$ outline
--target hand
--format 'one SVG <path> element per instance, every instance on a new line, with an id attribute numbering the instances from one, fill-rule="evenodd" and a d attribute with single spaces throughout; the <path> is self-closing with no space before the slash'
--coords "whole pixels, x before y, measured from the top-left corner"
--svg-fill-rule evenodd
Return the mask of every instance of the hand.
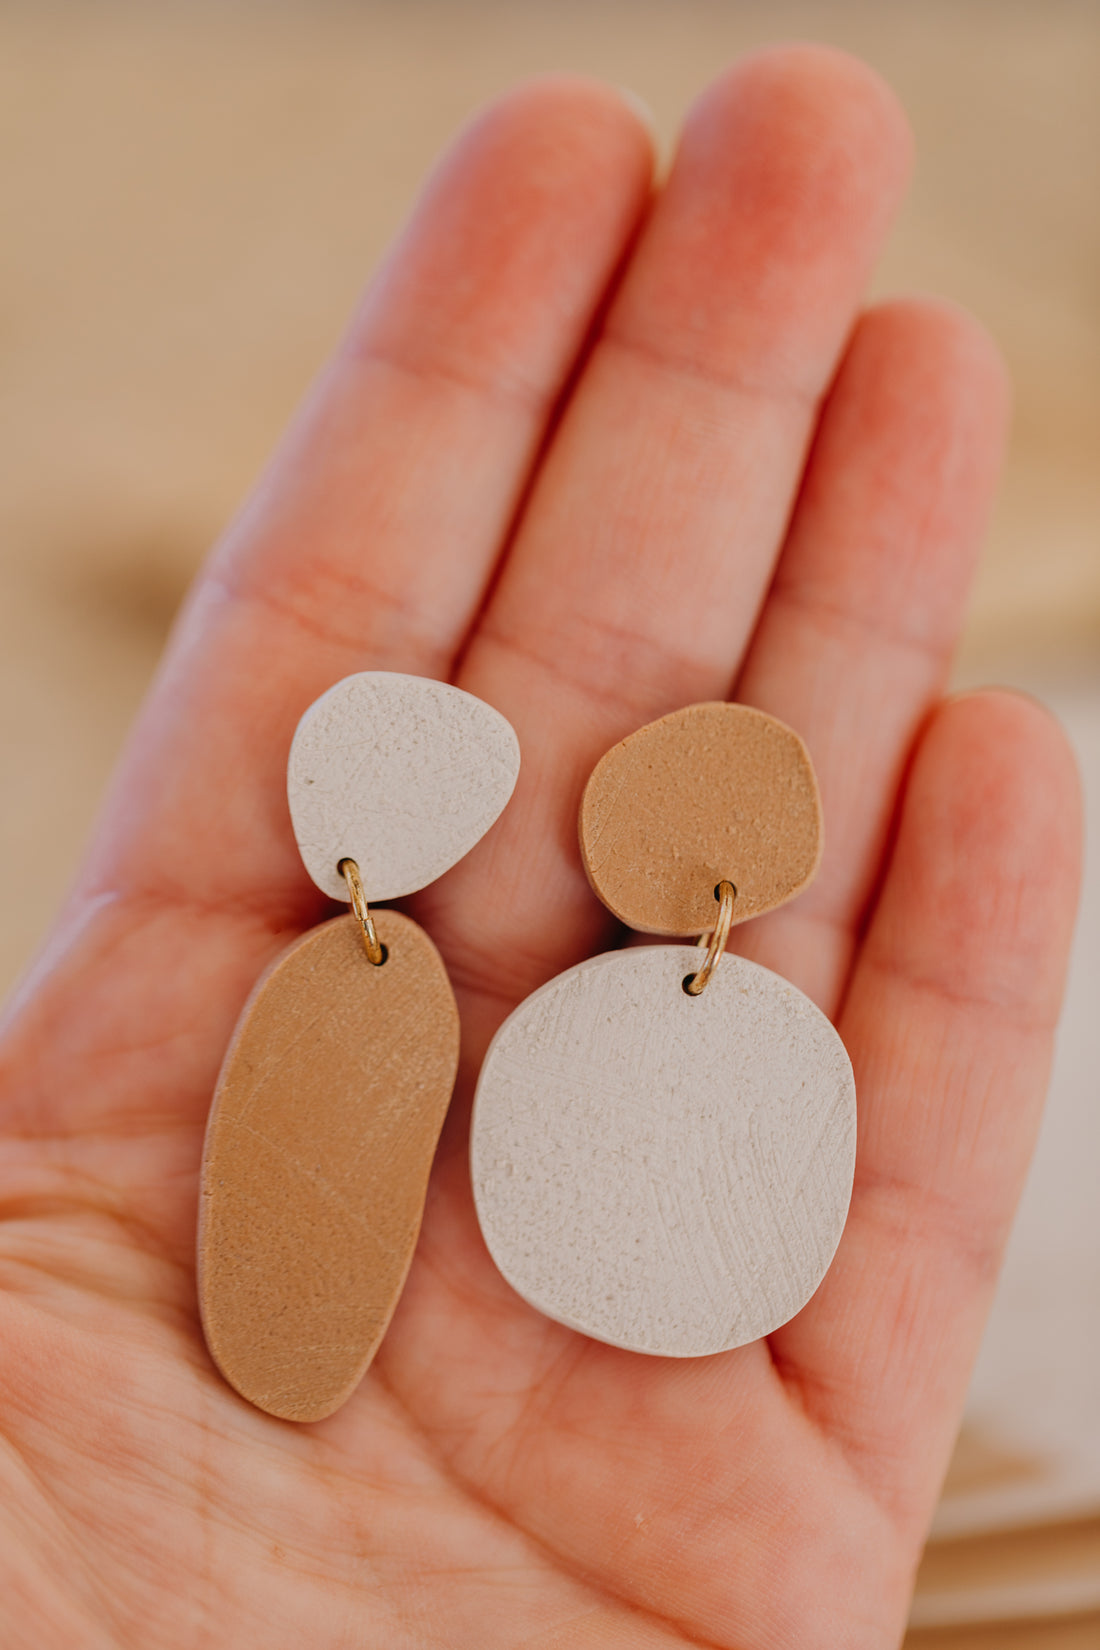
<path id="1" fill-rule="evenodd" d="M 13 1009 L 3 1047 L 0 1294 L 4 1645 L 39 1650 L 224 1646 L 295 1650 L 712 1645 L 748 1650 L 864 1650 L 895 1645 L 1038 1119 L 1075 900 L 1078 821 L 1073 765 L 1055 724 L 1029 700 L 996 692 L 939 700 L 998 462 L 1005 393 L 995 354 L 971 320 L 927 301 L 858 306 L 904 177 L 908 144 L 896 104 L 866 69 L 822 49 L 757 54 L 720 79 L 691 113 L 671 176 L 652 200 L 650 143 L 632 108 L 607 89 L 575 81 L 533 84 L 504 99 L 459 139 L 266 477 L 195 588 L 123 765 L 90 858 L 51 944 Z M 614 940 L 580 869 L 574 821 L 583 779 L 610 744 L 669 709 L 734 693 L 802 732 L 821 776 L 828 847 L 817 884 L 792 906 L 735 932 L 736 947 L 795 981 L 835 1019 L 854 1060 L 861 1141 L 851 1216 L 835 1263 L 810 1305 L 769 1341 L 696 1362 L 650 1359 L 595 1344 L 542 1318 L 513 1295 L 487 1259 L 472 1211 L 463 1143 L 470 1085 L 490 1032 L 540 982 Z M 369 667 L 451 677 L 507 714 L 520 737 L 524 768 L 513 804 L 471 857 L 413 905 L 450 967 L 465 1025 L 464 1074 L 437 1162 L 416 1264 L 382 1352 L 352 1402 L 325 1423 L 299 1429 L 250 1409 L 211 1368 L 196 1319 L 193 1243 L 201 1136 L 220 1061 L 245 994 L 274 953 L 327 914 L 294 850 L 283 787 L 291 731 L 307 703 L 342 675 Z"/>

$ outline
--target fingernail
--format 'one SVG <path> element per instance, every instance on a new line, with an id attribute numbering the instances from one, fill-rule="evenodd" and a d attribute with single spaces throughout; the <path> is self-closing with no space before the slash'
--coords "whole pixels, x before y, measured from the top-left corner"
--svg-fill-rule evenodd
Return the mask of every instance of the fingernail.
<path id="1" fill-rule="evenodd" d="M 615 88 L 623 100 L 636 114 L 654 137 L 657 133 L 657 126 L 656 117 L 650 104 L 637 92 L 632 88 L 618 83 Z"/>

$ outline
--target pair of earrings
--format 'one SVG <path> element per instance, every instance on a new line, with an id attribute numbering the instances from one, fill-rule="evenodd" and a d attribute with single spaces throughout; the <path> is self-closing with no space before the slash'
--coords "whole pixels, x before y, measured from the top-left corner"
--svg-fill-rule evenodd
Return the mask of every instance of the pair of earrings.
<path id="1" fill-rule="evenodd" d="M 470 1159 L 477 1213 L 488 1248 L 504 1277 L 542 1313 L 597 1339 L 638 1352 L 685 1357 L 727 1350 L 773 1331 L 803 1307 L 827 1271 L 845 1222 L 854 1169 L 855 1097 L 851 1068 L 839 1037 L 821 1011 L 783 978 L 724 951 L 731 926 L 791 899 L 814 875 L 821 855 L 821 809 L 809 755 L 794 732 L 744 706 L 706 703 L 664 717 L 615 746 L 594 769 L 580 808 L 581 853 L 594 891 L 626 926 L 668 936 L 705 932 L 699 944 L 630 947 L 582 962 L 533 993 L 502 1025 L 488 1051 L 475 1094 Z M 400 1295 L 418 1234 L 429 1170 L 457 1072 L 459 1019 L 443 965 L 428 936 L 405 915 L 371 906 L 422 889 L 469 851 L 507 805 L 519 770 L 518 742 L 505 719 L 468 693 L 431 680 L 372 672 L 344 679 L 306 711 L 291 745 L 288 780 L 291 815 L 305 866 L 320 889 L 354 909 L 300 937 L 261 978 L 245 1008 L 223 1067 L 206 1135 L 199 1237 L 199 1295 L 208 1347 L 227 1381 L 259 1408 L 291 1420 L 318 1420 L 343 1404 L 370 1364 Z"/>

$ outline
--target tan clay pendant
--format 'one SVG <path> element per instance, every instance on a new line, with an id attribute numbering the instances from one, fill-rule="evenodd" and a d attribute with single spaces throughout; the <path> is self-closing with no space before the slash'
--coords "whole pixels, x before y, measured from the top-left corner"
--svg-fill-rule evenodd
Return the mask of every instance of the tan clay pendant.
<path id="1" fill-rule="evenodd" d="M 228 1382 L 258 1408 L 291 1421 L 317 1421 L 348 1399 L 372 1360 L 401 1294 L 418 1235 L 433 1155 L 452 1091 L 459 1053 L 458 1013 L 442 962 L 429 937 L 410 919 L 391 910 L 371 911 L 367 901 L 419 889 L 463 856 L 503 809 L 518 772 L 518 744 L 505 718 L 467 693 L 435 681 L 371 671 L 340 682 L 305 713 L 295 738 L 288 776 L 292 820 L 308 871 L 325 891 L 351 900 L 354 912 L 309 931 L 277 959 L 253 990 L 226 1057 L 208 1123 L 202 1175 L 198 1263 L 200 1308 L 209 1351 Z"/>
<path id="2" fill-rule="evenodd" d="M 455 1080 L 460 1029 L 453 995 L 438 952 L 421 928 L 399 913 L 383 910 L 374 915 L 386 961 L 372 968 L 355 917 L 343 916 L 308 932 L 282 955 L 257 985 L 241 1019 L 218 1085 L 205 1142 L 199 1236 L 199 1294 L 208 1347 L 227 1381 L 255 1405 L 287 1420 L 316 1421 L 338 1408 L 357 1385 L 376 1350 L 399 1298 L 418 1235 L 430 1167 Z"/>
<path id="3" fill-rule="evenodd" d="M 822 851 L 821 806 L 812 764 L 802 739 L 782 722 L 747 706 L 704 702 L 671 714 L 637 731 L 607 752 L 590 775 L 580 807 L 580 837 L 583 862 L 595 892 L 620 920 L 634 929 L 666 935 L 699 933 L 713 924 L 715 885 L 725 877 L 736 889 L 733 921 L 740 924 L 794 898 L 816 875 Z"/>
<path id="4" fill-rule="evenodd" d="M 552 980 L 519 1006 L 497 1033 L 484 1062 L 475 1099 L 471 1145 L 472 1181 L 481 1230 L 501 1273 L 525 1299 L 549 1316 L 610 1345 L 683 1358 L 727 1350 L 768 1334 L 800 1310 L 822 1281 L 843 1230 L 855 1166 L 855 1091 L 848 1055 L 828 1019 L 793 985 L 758 965 L 723 953 L 731 922 L 776 907 L 808 882 L 820 859 L 820 804 L 809 756 L 794 732 L 759 712 L 735 705 L 699 705 L 642 728 L 598 763 L 581 804 L 581 851 L 596 893 L 632 926 L 662 934 L 714 928 L 705 947 L 633 947 L 590 959 Z"/>

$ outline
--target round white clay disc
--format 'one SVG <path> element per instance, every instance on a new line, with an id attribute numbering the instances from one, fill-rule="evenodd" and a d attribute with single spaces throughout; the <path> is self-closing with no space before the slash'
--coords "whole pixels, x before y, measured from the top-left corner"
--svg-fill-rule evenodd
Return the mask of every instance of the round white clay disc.
<path id="1" fill-rule="evenodd" d="M 398 898 L 427 886 L 467 854 L 493 824 L 511 796 L 519 771 L 519 744 L 508 720 L 478 698 L 444 682 L 397 673 L 365 672 L 342 679 L 311 705 L 296 729 L 288 764 L 288 800 L 297 843 L 307 870 L 318 887 L 336 900 L 349 897 L 338 863 L 346 856 L 357 861 L 369 903 Z"/>
<path id="2" fill-rule="evenodd" d="M 487 1053 L 476 1094 L 471 1145 L 473 1188 L 483 1235 L 500 1272 L 525 1299 L 548 1316 L 609 1344 L 651 1354 L 686 1357 L 732 1349 L 768 1334 L 796 1314 L 820 1284 L 840 1239 L 852 1189 L 856 1129 L 854 1080 L 844 1045 L 828 1020 L 805 995 L 771 971 L 727 953 L 697 998 L 681 989 L 705 953 L 690 946 L 657 946 L 600 955 L 562 974 L 527 998 L 502 1026 Z"/>

